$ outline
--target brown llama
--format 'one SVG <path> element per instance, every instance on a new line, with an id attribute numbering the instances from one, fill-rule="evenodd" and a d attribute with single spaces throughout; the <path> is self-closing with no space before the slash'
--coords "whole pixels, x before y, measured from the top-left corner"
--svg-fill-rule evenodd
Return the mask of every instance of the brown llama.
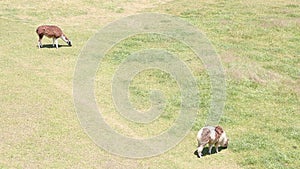
<path id="1" fill-rule="evenodd" d="M 72 44 L 71 40 L 69 40 L 59 27 L 54 25 L 40 25 L 36 30 L 37 35 L 38 33 L 39 38 L 38 43 L 38 47 L 41 48 L 43 46 L 41 41 L 44 35 L 48 37 L 53 39 L 53 47 L 56 46 L 54 47 L 58 48 L 58 38 L 60 38 L 70 46 L 72 46 Z"/>

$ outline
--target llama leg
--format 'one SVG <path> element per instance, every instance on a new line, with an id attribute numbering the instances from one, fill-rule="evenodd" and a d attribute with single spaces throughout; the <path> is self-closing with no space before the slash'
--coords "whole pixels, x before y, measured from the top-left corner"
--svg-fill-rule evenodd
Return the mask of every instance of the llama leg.
<path id="1" fill-rule="evenodd" d="M 53 47 L 55 43 L 55 46 L 58 50 L 58 39 L 57 38 L 53 38 Z"/>
<path id="2" fill-rule="evenodd" d="M 43 48 L 41 47 L 43 46 L 41 40 L 42 42 L 43 35 L 39 35 L 38 46 L 39 48 Z"/>
<path id="3" fill-rule="evenodd" d="M 209 144 L 209 153 L 210 155 L 212 150 L 213 144 Z"/>
<path id="4" fill-rule="evenodd" d="M 200 157 L 201 159 L 202 155 L 202 151 L 204 147 L 203 145 L 200 145 L 197 150 L 199 158 Z"/>
<path id="5" fill-rule="evenodd" d="M 38 48 L 42 48 L 42 44 L 40 40 L 38 42 Z"/>
<path id="6" fill-rule="evenodd" d="M 218 150 L 219 144 L 216 143 L 215 146 L 217 154 L 219 151 Z"/>

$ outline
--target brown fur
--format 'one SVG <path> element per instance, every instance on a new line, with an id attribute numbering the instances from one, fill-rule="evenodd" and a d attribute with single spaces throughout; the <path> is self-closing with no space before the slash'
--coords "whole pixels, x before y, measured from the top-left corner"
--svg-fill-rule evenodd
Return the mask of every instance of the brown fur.
<path id="1" fill-rule="evenodd" d="M 204 128 L 202 133 L 201 136 L 201 144 L 207 144 L 211 138 L 210 137 L 210 130 L 206 128 Z"/>
<path id="2" fill-rule="evenodd" d="M 218 126 L 215 127 L 216 134 L 215 135 L 216 139 L 219 139 L 221 135 L 223 132 L 223 131 L 222 127 Z"/>
<path id="3" fill-rule="evenodd" d="M 43 36 L 44 35 L 48 37 L 49 38 L 60 38 L 63 34 L 62 30 L 59 27 L 51 25 L 41 25 L 43 26 L 39 26 L 36 31 L 36 32 L 39 36 Z"/>

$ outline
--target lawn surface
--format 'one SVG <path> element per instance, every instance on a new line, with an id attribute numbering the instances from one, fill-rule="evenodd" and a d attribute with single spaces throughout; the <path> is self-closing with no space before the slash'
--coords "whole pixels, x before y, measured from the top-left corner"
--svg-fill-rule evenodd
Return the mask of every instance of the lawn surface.
<path id="1" fill-rule="evenodd" d="M 0 168 L 167 168 L 284 168 L 300 168 L 300 55 L 300 2 L 295 0 L 248 1 L 238 0 L 185 0 L 163 1 L 141 0 L 94 1 L 88 0 L 60 1 L 54 0 L 37 2 L 28 0 L 16 1 L 1 0 L 0 5 L 0 25 L 1 29 L 0 64 Z M 158 119 L 148 124 L 132 123 L 117 113 L 111 98 L 111 79 L 118 66 L 130 53 L 147 48 L 163 48 L 176 54 L 190 69 L 197 81 L 200 93 L 199 100 L 200 108 L 192 130 L 177 146 L 163 154 L 149 158 L 137 159 L 125 158 L 108 153 L 100 148 L 89 138 L 80 125 L 74 106 L 73 97 L 73 76 L 79 54 L 90 37 L 107 24 L 123 17 L 144 12 L 153 12 L 174 15 L 190 23 L 205 34 L 217 51 L 226 72 L 226 103 L 220 124 L 226 131 L 230 139 L 229 147 L 219 153 L 199 159 L 194 154 L 197 145 L 196 138 L 197 131 L 204 125 L 209 110 L 211 89 L 209 77 L 202 63 L 188 47 L 172 39 L 154 34 L 135 36 L 122 41 L 107 53 L 101 62 L 95 78 L 95 93 L 98 104 L 106 121 L 112 128 L 126 136 L 137 138 L 144 138 L 156 135 L 168 129 L 177 117 L 180 107 L 180 91 L 174 79 L 167 73 L 157 70 L 148 70 L 140 73 L 132 80 L 129 89 L 131 103 L 139 110 L 147 110 L 151 105 L 149 98 L 149 91 L 154 88 L 163 91 L 166 102 L 165 110 Z M 42 24 L 55 24 L 60 26 L 73 43 L 72 47 L 65 46 L 64 41 L 58 40 L 61 46 L 58 50 L 48 45 L 41 49 L 37 48 L 37 36 L 35 32 L 36 27 Z M 51 44 L 52 40 L 44 37 L 43 44 Z"/>

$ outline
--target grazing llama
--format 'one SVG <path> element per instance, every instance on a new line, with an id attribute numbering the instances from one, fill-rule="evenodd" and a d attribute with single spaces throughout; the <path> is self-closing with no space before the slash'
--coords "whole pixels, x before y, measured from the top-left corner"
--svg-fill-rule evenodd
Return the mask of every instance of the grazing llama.
<path id="1" fill-rule="evenodd" d="M 202 155 L 202 151 L 206 144 L 209 144 L 209 154 L 211 154 L 212 148 L 214 144 L 217 153 L 219 152 L 218 150 L 219 146 L 221 146 L 225 148 L 227 148 L 229 140 L 227 137 L 225 132 L 222 127 L 218 126 L 214 127 L 215 126 L 206 126 L 199 130 L 198 135 L 197 133 L 198 146 L 197 153 L 198 151 L 198 156 L 201 157 Z"/>
<path id="2" fill-rule="evenodd" d="M 38 47 L 41 48 L 42 46 L 42 42 L 41 42 L 44 35 L 48 37 L 49 38 L 53 38 L 53 47 L 56 46 L 54 47 L 58 48 L 58 38 L 60 38 L 70 46 L 72 46 L 72 44 L 71 40 L 69 40 L 59 27 L 52 25 L 40 25 L 36 30 L 37 35 L 38 33 L 39 38 L 38 43 Z"/>

